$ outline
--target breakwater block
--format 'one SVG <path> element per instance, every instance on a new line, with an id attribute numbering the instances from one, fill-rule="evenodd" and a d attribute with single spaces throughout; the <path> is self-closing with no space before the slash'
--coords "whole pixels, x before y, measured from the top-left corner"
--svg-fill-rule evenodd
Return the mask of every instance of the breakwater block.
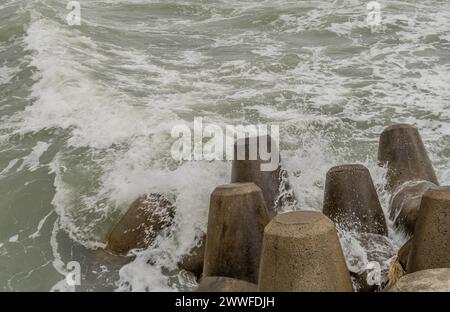
<path id="1" fill-rule="evenodd" d="M 369 171 L 365 166 L 356 164 L 336 166 L 327 171 L 324 198 L 323 213 L 344 230 L 365 233 L 370 233 L 382 235 L 387 235 L 387 230 L 386 221 Z"/>
<path id="2" fill-rule="evenodd" d="M 204 262 L 205 247 L 206 239 L 206 235 L 203 235 L 198 244 L 191 249 L 187 254 L 182 256 L 180 260 L 177 264 L 179 268 L 193 273 L 198 279 L 202 275 Z"/>
<path id="3" fill-rule="evenodd" d="M 265 135 L 237 140 L 234 146 L 234 156 L 232 164 L 231 183 L 244 182 L 252 182 L 262 189 L 264 198 L 266 202 L 270 218 L 276 215 L 278 210 L 284 205 L 292 205 L 296 202 L 294 196 L 288 182 L 287 172 L 281 166 L 278 145 L 270 136 Z M 270 160 L 265 154 L 266 150 L 271 156 Z M 262 149 L 264 154 L 259 150 Z"/>
<path id="4" fill-rule="evenodd" d="M 399 279 L 400 280 L 387 290 L 389 292 L 450 292 L 450 269 L 446 268 L 440 268 L 438 269 L 430 269 L 426 270 L 418 271 L 414 273 L 405 275 Z"/>
<path id="5" fill-rule="evenodd" d="M 173 219 L 175 212 L 175 207 L 164 195 L 152 193 L 141 196 L 131 204 L 127 211 L 116 225 L 112 229 L 107 238 L 106 249 L 117 253 L 124 254 L 128 253 L 131 249 L 141 248 L 145 248 L 152 244 L 154 240 L 161 232 L 172 224 Z"/>
<path id="6" fill-rule="evenodd" d="M 402 266 L 403 269 L 406 270 L 409 256 L 411 249 L 413 238 L 410 238 L 409 240 L 405 242 L 401 248 L 399 250 L 397 255 L 397 259 Z"/>
<path id="7" fill-rule="evenodd" d="M 381 134 L 379 143 L 378 158 L 380 165 L 387 165 L 387 186 L 388 190 L 392 191 L 399 186 L 408 181 L 415 180 L 426 180 L 438 185 L 438 181 L 431 162 L 428 155 L 417 128 L 407 124 L 397 124 L 387 127 Z"/>
<path id="8" fill-rule="evenodd" d="M 220 276 L 236 278 L 253 283 L 257 282 L 262 241 L 264 228 L 270 220 L 261 189 L 253 183 L 234 183 L 217 187 L 211 195 L 208 222 L 205 254 L 203 272 L 204 276 Z"/>
<path id="9" fill-rule="evenodd" d="M 224 277 L 208 276 L 210 277 L 203 277 L 198 287 L 195 291 L 198 292 L 257 292 L 257 284 L 251 283 L 245 281 L 232 278 Z"/>
<path id="10" fill-rule="evenodd" d="M 411 236 L 414 232 L 415 225 L 423 194 L 430 188 L 436 187 L 436 185 L 428 181 L 408 181 L 396 189 L 395 193 L 392 197 L 389 209 L 389 218 L 394 221 L 396 228 L 400 229 Z"/>
<path id="11" fill-rule="evenodd" d="M 423 195 L 416 223 L 407 265 L 407 272 L 410 273 L 423 270 L 437 268 L 450 268 L 450 186 L 430 189 Z"/>
<path id="12" fill-rule="evenodd" d="M 262 291 L 352 291 L 352 284 L 335 226 L 331 220 L 319 212 L 307 211 L 297 211 L 278 215 L 265 227 L 258 288 Z"/>

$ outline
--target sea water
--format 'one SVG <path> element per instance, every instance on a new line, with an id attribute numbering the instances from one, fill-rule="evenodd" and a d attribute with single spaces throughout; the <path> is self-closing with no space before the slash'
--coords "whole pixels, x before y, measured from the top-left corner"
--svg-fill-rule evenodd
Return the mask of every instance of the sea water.
<path id="1" fill-rule="evenodd" d="M 450 2 L 443 0 L 380 1 L 380 24 L 369 24 L 367 1 L 359 0 L 312 1 L 258 0 L 79 0 L 80 25 L 67 22 L 70 11 L 65 0 L 1 0 L 0 7 L 0 291 L 74 290 L 67 282 L 68 264 L 73 261 L 80 263 L 81 283 L 75 290 L 158 291 L 190 290 L 196 285 L 193 276 L 176 268 L 178 258 L 196 244 L 206 228 L 209 197 L 215 187 L 230 181 L 230 163 L 226 161 L 176 161 L 171 156 L 171 129 L 178 124 L 191 124 L 196 116 L 216 125 L 263 124 L 280 126 L 280 146 L 283 162 L 298 200 L 296 209 L 321 210 L 326 171 L 332 166 L 345 163 L 362 163 L 369 168 L 386 212 L 388 197 L 383 191 L 385 171 L 377 166 L 378 136 L 386 126 L 399 122 L 410 123 L 419 129 L 441 183 L 448 185 L 450 178 Z M 158 192 L 168 195 L 176 204 L 175 222 L 148 249 L 136 251 L 134 260 L 127 264 L 102 253 L 106 234 L 134 199 L 145 192 Z M 346 232 L 341 237 L 349 266 L 365 265 L 367 251 Z M 390 221 L 389 239 L 396 249 L 406 238 L 393 229 Z"/>

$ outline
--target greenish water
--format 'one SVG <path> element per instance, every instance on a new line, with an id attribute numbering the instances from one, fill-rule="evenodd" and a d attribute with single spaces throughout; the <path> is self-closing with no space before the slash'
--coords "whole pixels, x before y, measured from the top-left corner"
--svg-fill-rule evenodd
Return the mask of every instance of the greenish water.
<path id="1" fill-rule="evenodd" d="M 63 288 L 67 262 L 78 261 L 82 266 L 82 283 L 76 290 L 178 290 L 193 287 L 192 277 L 175 269 L 176 259 L 192 246 L 205 228 L 210 193 L 216 185 L 229 181 L 230 164 L 226 162 L 176 162 L 170 155 L 172 126 L 182 123 L 192 124 L 194 117 L 203 117 L 206 122 L 220 124 L 280 124 L 282 157 L 301 209 L 321 210 L 325 172 L 336 164 L 358 162 L 368 166 L 385 205 L 383 170 L 376 166 L 378 137 L 384 127 L 397 122 L 407 122 L 419 128 L 441 183 L 450 183 L 450 125 L 450 2 L 436 0 L 414 1 L 381 1 L 382 28 L 372 31 L 367 24 L 366 0 L 312 1 L 171 1 L 118 0 L 80 1 L 82 25 L 70 27 L 65 20 L 67 0 L 31 1 L 3 0 L 0 8 L 0 291 L 45 291 Z M 137 196 L 146 192 L 162 192 L 176 199 L 175 225 L 149 249 L 138 252 L 135 260 L 127 265 L 106 257 L 99 250 L 110 227 Z M 402 238 L 391 229 L 390 238 L 397 247 Z"/>

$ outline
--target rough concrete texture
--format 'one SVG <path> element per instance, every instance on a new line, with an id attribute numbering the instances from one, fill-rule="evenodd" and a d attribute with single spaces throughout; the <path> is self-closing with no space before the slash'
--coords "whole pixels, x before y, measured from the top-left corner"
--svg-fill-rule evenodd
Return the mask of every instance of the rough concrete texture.
<path id="1" fill-rule="evenodd" d="M 387 228 L 385 218 L 370 174 L 367 168 L 362 165 L 355 164 L 353 165 L 344 165 L 331 168 L 326 175 L 326 181 L 324 197 L 323 213 L 344 230 L 383 235 L 387 235 Z"/>
<path id="2" fill-rule="evenodd" d="M 259 291 L 352 291 L 352 285 L 334 223 L 320 212 L 306 211 L 299 211 L 279 214 L 265 227 L 259 279 Z"/>
<path id="3" fill-rule="evenodd" d="M 402 266 L 404 270 L 406 270 L 409 256 L 411 249 L 413 238 L 412 236 L 399 250 L 397 255 L 397 259 Z"/>
<path id="4" fill-rule="evenodd" d="M 408 235 L 412 235 L 414 232 L 415 225 L 423 194 L 429 189 L 437 186 L 429 181 L 408 181 L 396 189 L 395 193 L 392 197 L 391 202 L 389 207 L 390 219 L 394 221 L 395 226 L 403 231 Z"/>
<path id="5" fill-rule="evenodd" d="M 278 162 L 275 168 L 271 171 L 265 171 L 260 169 L 262 164 L 269 164 L 271 160 L 264 160 L 268 158 L 260 153 L 261 142 L 267 142 L 267 151 L 273 155 L 277 155 L 279 161 L 280 160 L 277 142 L 273 141 L 269 135 L 247 138 L 238 140 L 234 146 L 234 160 L 232 163 L 231 183 L 242 182 L 252 182 L 261 188 L 268 210 L 270 218 L 273 218 L 282 207 L 295 204 L 295 200 L 293 192 L 289 185 L 288 180 L 287 173 Z"/>
<path id="6" fill-rule="evenodd" d="M 186 255 L 183 255 L 178 263 L 178 267 L 187 271 L 191 272 L 198 278 L 201 276 L 203 269 L 205 249 L 206 239 L 206 235 L 204 235 L 200 240 L 197 245 L 192 248 Z"/>
<path id="7" fill-rule="evenodd" d="M 406 182 L 412 180 L 426 180 L 438 185 L 438 182 L 432 164 L 429 158 L 419 133 L 417 129 L 407 124 L 397 124 L 386 128 L 381 134 L 379 143 L 378 158 L 380 165 L 387 165 L 388 170 L 387 175 L 387 188 L 391 191 Z"/>
<path id="8" fill-rule="evenodd" d="M 257 282 L 262 241 L 264 228 L 269 223 L 269 217 L 261 189 L 253 183 L 236 183 L 217 187 L 211 195 L 203 273 L 206 276 L 220 276 L 236 278 L 253 283 Z"/>
<path id="9" fill-rule="evenodd" d="M 450 268 L 450 187 L 439 187 L 427 190 L 423 196 L 417 219 L 407 266 L 407 272 L 410 273 L 423 270 L 435 268 Z"/>
<path id="10" fill-rule="evenodd" d="M 395 284 L 389 289 L 386 291 L 393 292 L 450 292 L 450 269 L 446 268 L 440 268 L 438 269 L 430 269 L 426 270 L 418 271 L 414 273 L 405 275 Z"/>
<path id="11" fill-rule="evenodd" d="M 252 283 L 247 282 L 245 281 L 232 278 L 211 276 L 212 277 L 203 277 L 198 287 L 195 291 L 198 292 L 257 292 L 257 285 Z"/>
<path id="12" fill-rule="evenodd" d="M 132 249 L 139 248 L 147 248 L 161 232 L 163 230 L 172 224 L 175 209 L 173 205 L 167 198 L 160 194 L 147 194 L 139 197 L 135 202 L 133 202 L 125 214 L 117 224 L 113 228 L 108 237 L 106 245 L 106 249 L 118 253 L 125 254 Z"/>

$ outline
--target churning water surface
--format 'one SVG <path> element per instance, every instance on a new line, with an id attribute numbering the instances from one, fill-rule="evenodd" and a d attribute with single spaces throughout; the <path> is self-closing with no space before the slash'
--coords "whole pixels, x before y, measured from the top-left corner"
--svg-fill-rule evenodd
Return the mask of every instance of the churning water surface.
<path id="1" fill-rule="evenodd" d="M 205 123 L 226 124 L 280 124 L 282 157 L 298 200 L 298 209 L 321 210 L 325 173 L 332 166 L 344 163 L 362 163 L 369 167 L 385 209 L 387 200 L 383 190 L 383 169 L 377 167 L 376 158 L 379 135 L 385 126 L 398 122 L 407 122 L 419 128 L 441 183 L 450 183 L 450 60 L 450 2 L 446 0 L 402 1 L 381 1 L 382 28 L 372 31 L 367 24 L 366 0 L 307 1 L 207 0 L 202 1 L 148 0 L 80 0 L 82 22 L 81 26 L 69 26 L 65 18 L 68 13 L 66 0 L 1 0 L 0 8 L 0 291 L 65 290 L 66 263 L 77 260 L 81 265 L 83 280 L 77 290 L 185 290 L 196 286 L 193 277 L 176 269 L 177 258 L 194 245 L 206 227 L 209 196 L 214 187 L 230 180 L 230 162 L 178 162 L 172 159 L 170 149 L 174 140 L 170 134 L 172 126 L 185 123 L 191 125 L 194 117 L 203 117 Z M 175 223 L 147 250 L 137 251 L 134 262 L 124 264 L 100 252 L 107 232 L 134 199 L 145 192 L 162 192 L 176 201 Z M 351 244 L 345 248 L 347 256 L 364 259 L 366 251 Z M 405 238 L 391 228 L 390 238 L 397 249 Z"/>

